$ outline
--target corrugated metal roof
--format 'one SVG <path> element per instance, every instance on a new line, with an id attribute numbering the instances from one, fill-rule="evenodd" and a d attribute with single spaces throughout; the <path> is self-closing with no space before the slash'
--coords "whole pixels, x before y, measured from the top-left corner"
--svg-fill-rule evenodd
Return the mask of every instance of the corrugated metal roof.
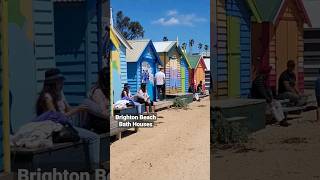
<path id="1" fill-rule="evenodd" d="M 153 43 L 157 52 L 160 53 L 165 52 L 169 52 L 171 48 L 175 45 L 176 45 L 177 42 L 175 41 L 165 41 L 161 42 L 155 42 Z"/>
<path id="2" fill-rule="evenodd" d="M 204 57 L 204 62 L 206 66 L 207 71 L 210 71 L 210 58 L 206 57 Z"/>
<path id="3" fill-rule="evenodd" d="M 150 41 L 151 40 L 145 39 L 147 40 L 129 40 L 128 42 L 132 48 L 133 49 L 127 49 L 126 54 L 127 58 L 127 62 L 137 62 L 143 52 L 147 46 Z"/>

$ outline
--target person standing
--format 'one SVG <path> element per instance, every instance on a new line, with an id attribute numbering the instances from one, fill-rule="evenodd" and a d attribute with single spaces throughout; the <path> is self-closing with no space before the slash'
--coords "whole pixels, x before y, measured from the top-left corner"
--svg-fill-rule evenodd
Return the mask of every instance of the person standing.
<path id="1" fill-rule="evenodd" d="M 164 69 L 163 67 L 160 67 L 160 71 L 155 74 L 156 85 L 157 89 L 157 99 L 163 100 L 165 97 L 165 75 L 164 71 L 163 73 Z M 162 94 L 162 97 L 160 97 L 160 94 Z"/>

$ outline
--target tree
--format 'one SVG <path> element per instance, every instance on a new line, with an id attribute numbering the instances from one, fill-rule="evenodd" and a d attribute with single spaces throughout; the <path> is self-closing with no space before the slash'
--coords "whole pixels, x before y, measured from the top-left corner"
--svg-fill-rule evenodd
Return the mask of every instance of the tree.
<path id="1" fill-rule="evenodd" d="M 189 42 L 189 49 L 190 47 L 189 53 L 192 54 L 192 48 L 194 44 L 194 39 L 190 39 Z"/>
<path id="2" fill-rule="evenodd" d="M 163 41 L 168 41 L 168 39 L 165 35 L 163 38 Z"/>
<path id="3" fill-rule="evenodd" d="M 204 45 L 204 49 L 207 55 L 209 47 L 208 45 Z"/>
<path id="4" fill-rule="evenodd" d="M 182 44 L 182 48 L 185 52 L 186 51 L 187 45 L 185 42 L 183 43 Z"/>
<path id="5" fill-rule="evenodd" d="M 201 43 L 198 44 L 199 54 L 201 53 L 201 48 L 202 50 L 203 44 Z"/>
<path id="6" fill-rule="evenodd" d="M 141 38 L 145 37 L 144 36 L 144 29 L 141 24 L 137 21 L 130 21 L 132 20 L 128 17 L 124 15 L 122 11 L 118 11 L 116 15 L 116 27 L 120 32 L 126 39 L 131 40 Z"/>

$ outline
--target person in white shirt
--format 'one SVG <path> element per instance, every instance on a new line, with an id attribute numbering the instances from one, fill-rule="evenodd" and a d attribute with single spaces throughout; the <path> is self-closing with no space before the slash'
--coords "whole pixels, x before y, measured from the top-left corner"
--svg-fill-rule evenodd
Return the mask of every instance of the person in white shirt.
<path id="1" fill-rule="evenodd" d="M 162 101 L 165 97 L 165 73 L 162 71 L 164 70 L 163 67 L 160 67 L 160 71 L 155 74 L 156 85 L 157 89 L 157 98 L 160 99 L 160 94 L 162 94 L 162 99 L 161 97 Z"/>
<path id="2" fill-rule="evenodd" d="M 149 96 L 147 91 L 146 84 L 144 83 L 142 83 L 140 88 L 135 96 L 135 101 L 139 102 L 141 104 L 145 104 L 146 108 L 146 112 L 149 113 L 150 107 L 153 114 L 155 112 L 155 108 L 153 102 L 150 98 L 150 96 Z"/>

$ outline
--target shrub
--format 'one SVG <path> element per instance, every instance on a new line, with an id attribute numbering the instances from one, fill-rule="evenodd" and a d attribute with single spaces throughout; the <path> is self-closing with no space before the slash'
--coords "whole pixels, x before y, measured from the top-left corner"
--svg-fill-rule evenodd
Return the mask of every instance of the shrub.
<path id="1" fill-rule="evenodd" d="M 173 102 L 173 107 L 181 109 L 187 109 L 188 105 L 183 99 L 179 98 L 175 98 Z"/>
<path id="2" fill-rule="evenodd" d="M 211 129 L 211 142 L 215 144 L 230 144 L 244 143 L 248 141 L 248 128 L 243 125 L 243 123 L 237 122 L 231 122 L 222 117 L 221 118 L 213 117 L 212 118 L 213 122 L 210 124 L 212 124 Z"/>

